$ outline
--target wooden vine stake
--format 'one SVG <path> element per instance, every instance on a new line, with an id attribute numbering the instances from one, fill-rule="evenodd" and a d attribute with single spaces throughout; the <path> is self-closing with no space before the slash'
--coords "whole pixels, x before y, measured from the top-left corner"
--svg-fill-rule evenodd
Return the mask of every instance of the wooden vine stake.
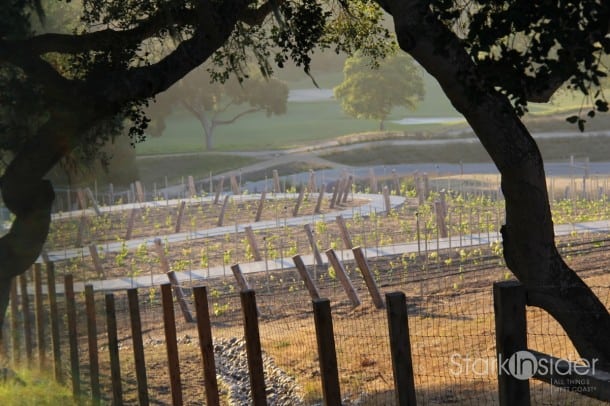
<path id="1" fill-rule="evenodd" d="M 370 182 L 370 192 L 374 194 L 378 193 L 378 185 L 376 176 L 373 168 L 370 168 L 369 172 Z"/>
<path id="2" fill-rule="evenodd" d="M 387 186 L 384 186 L 383 190 L 384 206 L 386 213 L 389 214 L 391 209 L 391 205 L 390 196 L 389 190 Z"/>
<path id="3" fill-rule="evenodd" d="M 214 200 L 214 204 L 218 204 L 220 196 L 224 188 L 224 176 L 220 178 L 218 182 L 218 186 L 216 191 Z"/>
<path id="4" fill-rule="evenodd" d="M 227 206 L 228 206 L 230 195 L 226 195 L 224 199 L 223 203 L 219 216 L 217 223 L 218 228 L 219 227 L 222 227 L 224 222 L 224 218 Z"/>
<path id="5" fill-rule="evenodd" d="M 357 264 L 362 273 L 364 279 L 374 304 L 376 308 L 380 309 L 385 308 L 385 305 L 381 295 L 378 287 L 375 281 L 372 273 L 370 269 L 362 248 L 358 246 L 353 248 L 352 251 Z"/>
<path id="6" fill-rule="evenodd" d="M 277 170 L 274 170 L 272 171 L 273 175 L 274 188 L 273 192 L 276 193 L 280 193 L 281 191 L 279 175 Z"/>
<path id="7" fill-rule="evenodd" d="M 325 252 L 329 260 L 347 295 L 351 302 L 354 307 L 360 305 L 360 300 L 356 291 L 351 282 L 348 275 L 333 249 L 330 249 Z"/>
<path id="8" fill-rule="evenodd" d="M 340 215 L 336 217 L 336 222 L 338 226 L 340 231 L 341 237 L 345 246 L 345 248 L 349 249 L 353 249 L 353 245 L 351 240 L 350 235 L 343 217 Z"/>
<path id="9" fill-rule="evenodd" d="M 343 196 L 340 200 L 341 203 L 346 203 L 353 184 L 353 179 L 352 175 L 349 175 L 345 184 L 343 191 Z"/>
<path id="10" fill-rule="evenodd" d="M 230 178 L 231 188 L 234 195 L 239 195 L 240 193 L 240 188 L 237 181 L 235 176 L 233 174 Z"/>
<path id="11" fill-rule="evenodd" d="M 130 212 L 128 220 L 126 233 L 125 238 L 125 240 L 130 240 L 132 236 L 133 232 L 134 225 L 137 212 L 138 209 L 134 208 L 132 208 Z"/>
<path id="12" fill-rule="evenodd" d="M 262 259 L 254 233 L 251 226 L 246 226 L 244 230 L 245 230 L 246 235 L 253 257 L 255 261 L 261 261 Z"/>
<path id="13" fill-rule="evenodd" d="M 145 201 L 145 197 L 143 187 L 140 181 L 138 179 L 136 182 L 135 180 L 135 184 L 137 199 L 139 203 L 144 203 Z"/>
<path id="14" fill-rule="evenodd" d="M 189 323 L 194 322 L 193 318 L 187 304 L 184 292 L 180 286 L 175 272 L 171 270 L 160 238 L 155 238 L 154 242 L 156 251 L 159 257 L 162 269 L 167 276 L 173 288 L 174 294 L 178 302 L 186 322 Z"/>
<path id="15" fill-rule="evenodd" d="M 90 188 L 87 187 L 85 190 L 87 196 L 92 205 L 97 216 L 99 216 L 102 214 L 98 204 Z"/>
<path id="16" fill-rule="evenodd" d="M 78 188 L 77 191 L 77 197 L 81 210 L 83 210 L 87 209 L 87 205 L 85 196 L 84 191 L 80 188 Z"/>
<path id="17" fill-rule="evenodd" d="M 97 245 L 95 244 L 90 244 L 88 247 L 90 255 L 92 259 L 98 278 L 100 277 L 104 279 L 106 279 L 105 273 L 100 260 L 98 253 Z"/>
<path id="18" fill-rule="evenodd" d="M 320 299 L 320 295 L 318 290 L 313 280 L 309 274 L 303 261 L 299 254 L 292 257 L 292 258 L 295 265 L 300 275 L 303 280 L 308 291 L 312 299 L 313 300 Z"/>
<path id="19" fill-rule="evenodd" d="M 196 197 L 197 195 L 196 189 L 193 176 L 189 174 L 188 178 L 189 194 L 191 198 Z"/>
<path id="20" fill-rule="evenodd" d="M 255 221 L 256 222 L 260 221 L 264 207 L 264 205 L 266 197 L 266 191 L 262 191 L 261 195 L 257 209 L 257 210 L 254 222 Z"/>
<path id="21" fill-rule="evenodd" d="M 326 190 L 326 185 L 324 184 L 322 184 L 320 188 L 316 204 L 314 211 L 315 214 L 319 214 L 321 211 L 321 207 L 324 196 L 325 188 Z"/>
<path id="22" fill-rule="evenodd" d="M 177 216 L 175 227 L 175 233 L 179 233 L 181 230 L 181 226 L 185 208 L 186 204 L 186 202 L 185 201 L 181 201 L 178 211 Z"/>
<path id="23" fill-rule="evenodd" d="M 297 200 L 297 201 L 293 210 L 293 214 L 292 212 L 293 217 L 297 217 L 298 215 L 299 210 L 304 198 L 305 190 L 306 189 L 302 184 L 300 190 Z"/>
<path id="24" fill-rule="evenodd" d="M 310 224 L 305 224 L 304 227 L 307 237 L 313 252 L 314 258 L 316 265 L 321 266 L 325 265 L 324 264 L 321 255 L 315 240 L 312 229 Z"/>

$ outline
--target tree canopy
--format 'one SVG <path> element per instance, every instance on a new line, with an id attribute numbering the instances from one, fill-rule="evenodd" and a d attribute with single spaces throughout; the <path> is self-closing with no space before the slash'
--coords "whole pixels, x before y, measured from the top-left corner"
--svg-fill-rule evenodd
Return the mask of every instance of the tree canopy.
<path id="1" fill-rule="evenodd" d="M 535 142 L 520 119 L 530 102 L 546 102 L 564 83 L 583 93 L 586 108 L 569 119 L 582 129 L 590 117 L 609 108 L 599 81 L 608 74 L 602 56 L 610 52 L 610 2 L 599 0 L 373 0 L 217 0 L 132 0 L 83 0 L 82 12 L 72 33 L 36 32 L 32 20 L 43 15 L 50 0 L 2 0 L 0 19 L 0 150 L 10 153 L 0 184 L 3 201 L 16 216 L 8 234 L 0 238 L 0 315 L 5 312 L 11 278 L 25 271 L 36 259 L 48 234 L 54 190 L 43 177 L 58 161 L 77 148 L 94 150 L 127 119 L 133 121 L 131 135 L 137 142 L 149 122 L 141 110 L 151 97 L 164 91 L 206 61 L 213 63 L 212 77 L 225 82 L 232 73 L 241 77 L 252 59 L 264 77 L 291 60 L 308 72 L 311 55 L 317 47 L 383 57 L 392 46 L 390 33 L 382 27 L 380 7 L 392 17 L 398 45 L 436 78 L 455 108 L 464 115 L 501 173 L 506 206 L 506 223 L 502 229 L 504 254 L 508 267 L 527 288 L 529 304 L 544 308 L 562 325 L 583 357 L 600 360 L 598 365 L 610 368 L 610 314 L 597 297 L 564 261 L 556 249 L 542 158 Z"/>
<path id="2" fill-rule="evenodd" d="M 424 96 L 424 86 L 421 72 L 411 58 L 401 52 L 396 52 L 379 61 L 378 69 L 371 69 L 372 62 L 370 58 L 357 53 L 346 60 L 343 71 L 344 77 L 343 82 L 334 88 L 335 97 L 340 101 L 344 111 L 352 117 L 378 120 L 380 124 L 380 129 L 383 130 L 383 123 L 394 107 L 403 107 L 413 110 Z"/>

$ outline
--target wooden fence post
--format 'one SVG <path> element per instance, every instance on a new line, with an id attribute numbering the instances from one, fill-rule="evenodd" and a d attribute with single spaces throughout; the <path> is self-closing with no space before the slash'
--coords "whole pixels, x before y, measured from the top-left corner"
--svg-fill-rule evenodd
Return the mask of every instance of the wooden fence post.
<path id="1" fill-rule="evenodd" d="M 195 321 L 189 309 L 184 292 L 179 284 L 179 282 L 175 274 L 175 272 L 171 270 L 167 272 L 167 275 L 171 285 L 172 285 L 174 294 L 179 305 L 184 318 L 187 323 L 191 323 Z"/>
<path id="2" fill-rule="evenodd" d="M 258 246 L 254 233 L 251 226 L 246 226 L 244 230 L 245 230 L 246 235 L 248 242 L 249 245 L 252 252 L 253 258 L 256 261 L 261 261 L 262 259 Z"/>
<path id="3" fill-rule="evenodd" d="M 496 336 L 496 348 L 498 360 L 498 374 L 499 402 L 500 406 L 519 405 L 530 406 L 530 397 L 529 380 L 512 376 L 503 365 L 513 361 L 513 357 L 517 356 L 515 361 L 519 361 L 518 352 L 527 350 L 526 301 L 525 287 L 516 281 L 494 282 L 493 289 Z"/>
<path id="4" fill-rule="evenodd" d="M 258 323 L 258 314 L 254 291 L 250 289 L 240 292 L 244 323 L 244 331 L 246 342 L 246 347 L 252 399 L 254 406 L 266 406 L 267 404 L 262 355 Z"/>
<path id="5" fill-rule="evenodd" d="M 91 392 L 91 397 L 94 404 L 99 405 L 101 396 L 99 377 L 99 363 L 97 337 L 97 326 L 95 302 L 93 286 L 91 285 L 85 285 L 85 292 L 86 307 L 87 319 L 88 342 L 89 364 Z"/>
<path id="6" fill-rule="evenodd" d="M 70 350 L 69 351 L 70 355 L 71 373 L 72 389 L 73 395 L 76 399 L 80 394 L 80 370 L 78 344 L 76 307 L 73 279 L 73 277 L 70 273 L 64 276 L 64 288 L 66 304 L 66 312 L 68 324 L 68 337 Z"/>
<path id="7" fill-rule="evenodd" d="M 293 217 L 297 217 L 298 215 L 299 210 L 304 198 L 305 190 L 305 186 L 301 185 L 296 204 L 295 205 L 292 213 Z"/>
<path id="8" fill-rule="evenodd" d="M 261 219 L 265 201 L 266 197 L 266 191 L 262 191 L 261 195 L 257 209 L 255 219 L 254 221 L 257 222 Z"/>
<path id="9" fill-rule="evenodd" d="M 98 253 L 97 245 L 95 244 L 90 244 L 88 247 L 91 258 L 94 265 L 98 278 L 102 277 L 100 278 L 106 279 L 105 273 L 100 260 Z"/>
<path id="10" fill-rule="evenodd" d="M 312 299 L 313 300 L 321 298 L 317 289 L 313 280 L 309 274 L 303 261 L 300 255 L 296 255 L 292 257 L 292 258 L 295 265 L 300 275 L 303 280 L 308 291 Z"/>
<path id="11" fill-rule="evenodd" d="M 348 297 L 352 303 L 353 307 L 360 305 L 360 300 L 357 293 L 354 288 L 350 280 L 348 275 L 333 249 L 330 249 L 325 252 L 328 258 Z"/>
<path id="12" fill-rule="evenodd" d="M 140 314 L 138 292 L 136 288 L 127 289 L 131 327 L 134 358 L 139 404 L 142 405 L 148 405 L 149 403 L 146 368 Z"/>
<path id="13" fill-rule="evenodd" d="M 405 295 L 401 292 L 394 292 L 386 294 L 388 324 L 390 345 L 392 360 L 394 383 L 397 405 L 402 406 L 416 406 L 416 400 L 415 389 L 408 321 L 408 315 Z"/>
<path id="14" fill-rule="evenodd" d="M 173 406 L 181 406 L 183 403 L 179 361 L 174 310 L 174 306 L 172 298 L 171 284 L 162 284 L 161 287 L 162 300 L 166 343 L 172 400 Z"/>
<path id="15" fill-rule="evenodd" d="M 392 169 L 392 174 L 394 190 L 396 191 L 396 195 L 400 195 L 400 184 L 396 170 L 397 169 Z"/>
<path id="16" fill-rule="evenodd" d="M 29 295 L 27 289 L 27 276 L 25 273 L 18 276 L 21 294 L 21 306 L 23 321 L 24 340 L 25 352 L 28 367 L 32 365 L 33 342 L 32 337 L 32 328 Z"/>
<path id="17" fill-rule="evenodd" d="M 112 396 L 114 405 L 122 405 L 122 388 L 120 362 L 118 342 L 117 327 L 114 294 L 110 293 L 105 295 L 106 318 L 108 341 L 108 348 L 110 363 L 112 387 Z"/>
<path id="18" fill-rule="evenodd" d="M 60 332 L 59 328 L 60 320 L 57 304 L 54 263 L 49 262 L 46 264 L 47 270 L 47 285 L 49 300 L 49 306 L 51 326 L 51 337 L 54 366 L 54 372 L 56 381 L 60 383 L 64 383 L 61 363 Z"/>
<path id="19" fill-rule="evenodd" d="M 230 196 L 231 195 L 226 195 L 224 199 L 218 219 L 217 224 L 218 227 L 222 227 L 224 222 L 224 218 L 225 212 L 229 202 Z"/>
<path id="20" fill-rule="evenodd" d="M 209 310 L 207 294 L 207 289 L 204 285 L 193 289 L 195 299 L 196 315 L 198 329 L 199 341 L 202 358 L 204 374 L 204 383 L 206 395 L 206 406 L 220 406 L 218 383 L 217 382 L 212 333 L 211 330 L 211 323 L 209 315 Z"/>
<path id="21" fill-rule="evenodd" d="M 186 204 L 186 202 L 185 201 L 181 201 L 178 211 L 175 226 L 175 233 L 179 233 L 181 229 L 181 226 L 185 208 Z"/>
<path id="22" fill-rule="evenodd" d="M 20 346 L 19 327 L 19 318 L 18 311 L 19 313 L 18 292 L 18 278 L 13 278 L 11 282 L 10 299 L 10 306 L 11 342 L 11 348 L 12 362 L 15 366 L 19 363 L 20 359 Z"/>
<path id="23" fill-rule="evenodd" d="M 353 245 L 351 240 L 350 235 L 343 217 L 340 215 L 336 217 L 336 222 L 339 228 L 339 229 L 344 245 L 346 249 L 352 249 Z"/>
<path id="24" fill-rule="evenodd" d="M 46 340 L 44 326 L 44 300 L 42 292 L 42 265 L 39 263 L 34 263 L 34 285 L 35 293 L 34 297 L 35 305 L 35 316 L 38 356 L 39 369 L 44 370 L 46 366 L 46 353 L 45 342 Z"/>
<path id="25" fill-rule="evenodd" d="M 310 246 L 311 246 L 314 257 L 315 263 L 319 266 L 323 266 L 324 264 L 319 250 L 316 243 L 311 226 L 310 224 L 305 224 L 304 227 Z"/>
<path id="26" fill-rule="evenodd" d="M 357 264 L 363 275 L 366 284 L 374 304 L 376 308 L 381 309 L 385 307 L 384 303 L 377 285 L 371 272 L 367 261 L 363 251 L 361 247 L 354 247 L 352 251 Z"/>
<path id="27" fill-rule="evenodd" d="M 339 379 L 332 319 L 330 304 L 329 300 L 324 298 L 313 300 L 313 308 L 320 368 L 324 405 L 329 406 L 341 406 L 341 396 Z"/>

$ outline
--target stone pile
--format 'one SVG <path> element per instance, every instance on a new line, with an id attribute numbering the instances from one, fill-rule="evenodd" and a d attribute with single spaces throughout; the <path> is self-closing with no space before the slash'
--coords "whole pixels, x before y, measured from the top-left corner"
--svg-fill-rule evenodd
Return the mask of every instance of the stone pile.
<path id="1" fill-rule="evenodd" d="M 215 341 L 214 350 L 219 385 L 227 390 L 227 396 L 230 405 L 240 406 L 252 404 L 250 389 L 249 376 L 245 342 L 243 339 L 231 338 L 232 339 Z M 296 406 L 304 404 L 300 390 L 295 380 L 275 365 L 274 360 L 263 352 L 263 362 L 267 400 L 269 405 L 280 406 Z"/>

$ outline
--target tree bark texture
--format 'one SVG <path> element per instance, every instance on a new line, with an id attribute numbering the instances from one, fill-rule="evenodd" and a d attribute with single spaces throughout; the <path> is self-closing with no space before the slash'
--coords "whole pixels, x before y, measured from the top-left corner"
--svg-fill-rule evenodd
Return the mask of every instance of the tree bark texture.
<path id="1" fill-rule="evenodd" d="M 394 17 L 395 29 L 400 47 L 415 58 L 438 81 L 453 105 L 466 119 L 501 173 L 501 185 L 506 204 L 506 223 L 502 228 L 504 255 L 508 267 L 526 287 L 529 305 L 540 307 L 550 313 L 563 327 L 582 357 L 599 360 L 598 365 L 610 366 L 610 315 L 605 307 L 591 290 L 563 260 L 557 251 L 542 158 L 534 139 L 514 111 L 507 97 L 488 85 L 459 38 L 433 16 L 426 1 L 412 0 L 393 0 L 380 4 Z"/>

